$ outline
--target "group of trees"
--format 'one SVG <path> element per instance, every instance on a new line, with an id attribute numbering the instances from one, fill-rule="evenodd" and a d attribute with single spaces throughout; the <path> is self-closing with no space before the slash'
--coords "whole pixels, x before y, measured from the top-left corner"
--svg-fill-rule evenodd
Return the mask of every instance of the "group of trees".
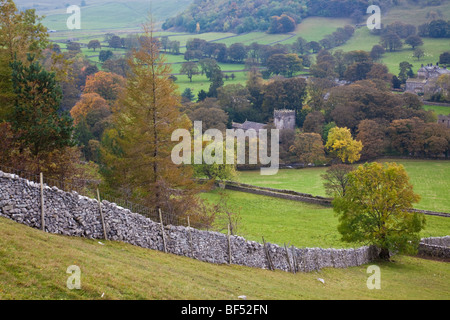
<path id="1" fill-rule="evenodd" d="M 256 30 L 269 31 L 275 33 L 292 31 L 306 13 L 306 11 L 301 1 L 286 1 L 288 0 L 274 1 L 265 0 L 257 1 L 229 1 L 221 0 L 212 2 L 199 0 L 194 2 L 186 11 L 174 17 L 167 19 L 163 26 L 164 31 L 171 28 L 182 29 L 190 33 L 199 32 L 231 32 L 242 33 Z"/>
<path id="2" fill-rule="evenodd" d="M 442 19 L 436 19 L 421 25 L 418 28 L 418 33 L 421 37 L 442 38 L 450 38 L 450 21 L 446 21 Z"/>
<path id="3" fill-rule="evenodd" d="M 223 84 L 215 86 L 215 81 L 212 82 L 211 88 L 215 89 L 216 95 L 212 95 L 211 92 L 205 93 L 205 97 L 193 103 L 189 102 L 185 104 L 188 112 L 194 112 L 199 118 L 192 120 L 204 120 L 209 117 L 206 113 L 212 111 L 216 112 L 218 109 L 223 111 L 224 117 L 218 117 L 224 119 L 223 123 L 226 127 L 230 127 L 232 122 L 237 122 L 241 123 L 247 120 L 264 123 L 269 121 L 273 116 L 274 109 L 283 109 L 285 108 L 300 111 L 306 95 L 306 83 L 305 79 L 299 78 L 277 78 L 265 83 L 259 70 L 254 69 L 248 72 L 248 79 L 246 85 L 237 84 L 225 85 Z M 205 115 L 197 111 L 199 109 L 205 111 Z"/>
<path id="4" fill-rule="evenodd" d="M 164 30 L 172 29 L 183 30 L 191 33 L 198 32 L 230 32 L 243 33 L 258 30 L 273 33 L 283 33 L 293 31 L 295 27 L 303 19 L 310 16 L 333 17 L 351 17 L 356 24 L 365 18 L 367 7 L 374 2 L 366 0 L 336 0 L 330 1 L 326 0 L 290 1 L 286 0 L 274 1 L 264 0 L 237 1 L 220 0 L 212 1 L 197 0 L 189 8 L 175 17 L 169 18 L 162 26 Z M 396 5 L 397 1 L 387 0 L 380 0 L 375 3 L 381 6 L 382 10 L 386 10 L 391 6 Z"/>
<path id="5" fill-rule="evenodd" d="M 70 179 L 81 172 L 78 167 L 79 159 L 78 149 L 74 147 L 72 136 L 73 129 L 72 120 L 68 114 L 60 109 L 63 102 L 63 91 L 60 84 L 62 79 L 69 76 L 67 65 L 62 57 L 51 50 L 46 29 L 41 23 L 41 18 L 35 15 L 34 10 L 19 11 L 12 0 L 1 0 L 0 5 L 0 69 L 2 74 L 1 78 L 0 93 L 1 100 L 0 133 L 1 138 L 0 157 L 2 164 L 32 173 L 44 172 L 48 178 Z"/>
<path id="6" fill-rule="evenodd" d="M 391 52 L 401 50 L 405 44 L 410 46 L 414 50 L 423 45 L 423 41 L 421 37 L 423 37 L 422 33 L 417 34 L 417 28 L 413 25 L 397 21 L 379 30 L 375 29 L 372 32 L 375 34 L 380 35 L 380 43 L 383 48 Z"/>

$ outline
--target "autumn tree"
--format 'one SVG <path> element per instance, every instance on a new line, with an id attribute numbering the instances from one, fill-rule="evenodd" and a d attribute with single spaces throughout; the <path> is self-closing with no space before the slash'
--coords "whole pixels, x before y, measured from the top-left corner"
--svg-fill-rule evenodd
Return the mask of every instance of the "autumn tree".
<path id="1" fill-rule="evenodd" d="M 363 146 L 362 153 L 362 158 L 367 159 L 372 159 L 382 155 L 386 147 L 387 147 L 386 130 L 383 126 L 376 121 L 367 119 L 360 122 L 357 133 L 356 139 L 362 142 Z"/>
<path id="2" fill-rule="evenodd" d="M 325 125 L 325 118 L 321 112 L 315 111 L 316 112 L 312 112 L 307 115 L 303 124 L 303 128 L 304 132 L 322 134 L 323 130 L 323 126 Z"/>
<path id="3" fill-rule="evenodd" d="M 215 107 L 209 108 L 204 107 L 200 107 L 188 113 L 188 115 L 192 122 L 197 121 L 201 121 L 202 125 L 203 133 L 209 129 L 216 129 L 222 131 L 224 134 L 226 130 L 228 122 L 228 115 L 221 109 Z"/>
<path id="4" fill-rule="evenodd" d="M 96 93 L 100 95 L 104 99 L 110 102 L 118 99 L 125 86 L 126 80 L 122 76 L 112 73 L 101 71 L 93 75 L 88 76 L 86 80 L 86 84 L 84 89 L 84 93 Z"/>
<path id="5" fill-rule="evenodd" d="M 117 58 L 113 59 L 107 59 L 102 65 L 103 71 L 111 73 L 116 74 L 123 77 L 124 78 L 128 77 L 130 70 L 127 59 L 123 58 Z"/>
<path id="6" fill-rule="evenodd" d="M 362 150 L 363 146 L 361 142 L 353 139 L 350 129 L 336 127 L 331 129 L 328 135 L 328 139 L 326 145 L 327 150 L 333 154 L 344 163 L 346 162 L 353 163 L 359 160 L 361 156 L 360 153 Z"/>
<path id="7" fill-rule="evenodd" d="M 264 88 L 264 100 L 262 106 L 263 116 L 266 117 L 266 120 L 273 116 L 273 111 L 275 110 L 284 109 L 295 110 L 298 114 L 302 108 L 307 93 L 306 89 L 307 85 L 305 79 L 301 78 L 290 78 L 288 79 L 275 80 L 268 83 Z"/>
<path id="8" fill-rule="evenodd" d="M 77 125 L 83 118 L 85 119 L 88 113 L 93 110 L 107 108 L 105 109 L 110 109 L 110 107 L 105 99 L 100 96 L 99 94 L 95 93 L 87 93 L 82 95 L 80 101 L 74 106 L 70 112 L 72 117 L 74 120 L 74 124 Z"/>
<path id="9" fill-rule="evenodd" d="M 347 187 L 349 181 L 348 174 L 353 171 L 354 168 L 350 165 L 342 164 L 336 164 L 338 165 L 333 165 L 327 169 L 326 173 L 321 176 L 324 181 L 324 187 L 327 195 L 331 197 L 340 197 L 345 196 Z"/>
<path id="10" fill-rule="evenodd" d="M 171 158 L 172 150 L 178 142 L 172 142 L 172 134 L 178 129 L 190 130 L 191 126 L 190 120 L 179 112 L 180 103 L 174 82 L 169 79 L 170 67 L 159 53 L 159 45 L 154 39 L 152 30 L 150 26 L 144 25 L 144 32 L 145 36 L 140 38 L 141 44 L 139 51 L 135 49 L 129 61 L 132 72 L 128 79 L 123 97 L 120 102 L 120 107 L 113 115 L 113 128 L 106 133 L 102 156 L 106 164 L 105 176 L 109 182 L 114 184 L 115 190 L 125 188 L 135 201 L 152 208 L 160 209 L 165 213 L 180 216 L 195 212 L 199 199 L 195 196 L 199 190 L 193 180 L 193 171 L 191 166 L 187 166 L 175 164 Z"/>
<path id="11" fill-rule="evenodd" d="M 414 193 L 413 186 L 409 183 L 409 178 L 403 166 L 392 163 L 384 164 L 376 163 L 361 165 L 354 171 L 348 174 L 348 184 L 345 195 L 335 198 L 333 202 L 334 211 L 337 213 L 339 221 L 338 229 L 344 241 L 352 243 L 359 242 L 374 245 L 380 249 L 379 258 L 389 260 L 392 252 L 407 253 L 412 253 L 416 252 L 421 239 L 420 234 L 425 225 L 425 218 L 423 214 L 409 211 L 420 200 L 420 196 Z"/>
<path id="12" fill-rule="evenodd" d="M 293 145 L 290 149 L 290 151 L 296 154 L 300 162 L 307 164 L 321 164 L 325 162 L 325 154 L 324 147 L 321 135 L 314 133 L 302 133 L 297 136 Z"/>

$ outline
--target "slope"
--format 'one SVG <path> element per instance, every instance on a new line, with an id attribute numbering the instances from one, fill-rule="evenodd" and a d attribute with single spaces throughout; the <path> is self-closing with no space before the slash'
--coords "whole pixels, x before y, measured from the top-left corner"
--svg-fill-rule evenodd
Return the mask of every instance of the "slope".
<path id="1" fill-rule="evenodd" d="M 365 266 L 343 270 L 331 269 L 323 270 L 319 273 L 297 274 L 260 270 L 235 266 L 221 266 L 204 263 L 187 258 L 169 255 L 120 243 L 71 238 L 43 233 L 0 217 L 0 300 L 11 299 L 55 300 L 66 299 L 132 299 L 167 300 L 171 299 L 186 300 L 232 300 L 241 295 L 247 295 L 248 299 L 287 300 L 306 299 L 450 299 L 450 265 L 446 263 L 419 259 L 410 257 L 397 257 L 395 263 L 379 263 L 382 274 L 382 290 L 368 290 L 366 284 L 368 276 Z M 66 271 L 71 264 L 81 268 L 81 290 L 70 290 L 65 286 L 69 275 Z M 318 281 L 319 277 L 325 280 L 325 284 Z"/>

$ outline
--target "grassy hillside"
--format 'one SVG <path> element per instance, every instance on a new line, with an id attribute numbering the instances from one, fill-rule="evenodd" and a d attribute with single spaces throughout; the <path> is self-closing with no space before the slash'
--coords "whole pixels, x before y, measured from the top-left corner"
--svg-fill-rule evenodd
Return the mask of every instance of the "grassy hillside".
<path id="1" fill-rule="evenodd" d="M 193 1 L 189 0 L 154 0 L 150 1 L 140 0 L 130 0 L 132 1 L 120 0 L 111 1 L 107 0 L 85 0 L 86 6 L 81 7 L 81 28 L 84 30 L 91 30 L 106 29 L 110 30 L 119 29 L 140 29 L 140 26 L 147 18 L 150 11 L 156 23 L 175 15 L 186 8 Z M 28 8 L 36 8 L 38 15 L 45 15 L 44 25 L 51 29 L 62 31 L 67 29 L 66 22 L 70 14 L 66 14 L 66 7 L 64 2 L 55 3 L 55 1 L 46 0 L 40 1 L 37 5 L 34 1 L 26 0 L 15 0 L 17 6 L 23 9 Z M 77 5 L 81 5 L 81 0 L 76 2 L 70 4 Z"/>
<path id="2" fill-rule="evenodd" d="M 251 300 L 262 299 L 271 300 L 286 299 L 290 300 L 307 299 L 450 299 L 450 264 L 402 256 L 396 257 L 394 263 L 378 263 L 382 273 L 381 290 L 368 290 L 366 284 L 368 276 L 367 265 L 343 270 L 337 269 L 325 269 L 320 272 L 291 274 L 279 271 L 273 272 L 245 267 L 207 264 L 192 259 L 165 254 L 117 242 L 102 242 L 77 238 L 70 238 L 43 233 L 0 217 L 0 299 L 31 299 L 35 300 L 48 299 L 54 300 L 77 299 L 135 299 L 165 300 L 173 299 L 186 300 L 236 300 L 238 296 L 245 295 Z M 81 270 L 81 290 L 70 290 L 65 286 L 69 275 L 65 272 L 70 265 L 78 265 Z M 324 279 L 325 284 L 318 281 L 318 277 Z"/>

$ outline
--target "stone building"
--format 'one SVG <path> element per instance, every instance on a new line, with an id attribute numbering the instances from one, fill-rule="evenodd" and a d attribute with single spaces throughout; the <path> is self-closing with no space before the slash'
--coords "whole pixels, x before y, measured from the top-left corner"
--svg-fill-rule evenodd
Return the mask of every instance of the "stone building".
<path id="1" fill-rule="evenodd" d="M 445 125 L 446 127 L 450 129 L 450 114 L 446 116 L 444 115 L 439 115 L 438 118 L 438 123 L 441 124 Z"/>
<path id="2" fill-rule="evenodd" d="M 296 114 L 295 110 L 289 110 L 283 109 L 285 110 L 275 110 L 274 113 L 274 123 L 276 128 L 280 130 L 295 130 L 296 122 Z"/>
<path id="3" fill-rule="evenodd" d="M 418 70 L 417 74 L 417 78 L 410 78 L 406 81 L 406 85 L 405 90 L 407 92 L 419 94 L 424 92 L 425 94 L 426 86 L 437 80 L 440 76 L 446 74 L 450 74 L 450 70 L 445 67 L 441 68 L 438 64 L 434 65 L 430 64 L 426 66 L 422 65 L 422 67 Z"/>
<path id="4" fill-rule="evenodd" d="M 277 130 L 286 130 L 288 129 L 295 130 L 296 124 L 296 114 L 295 110 L 274 110 L 274 124 Z M 242 124 L 233 122 L 232 127 L 234 130 L 241 129 L 245 131 L 253 129 L 259 134 L 259 130 L 267 128 L 267 124 L 264 124 L 250 121 L 246 121 Z"/>
<path id="5" fill-rule="evenodd" d="M 246 121 L 242 124 L 241 124 L 233 122 L 232 127 L 232 128 L 236 130 L 239 129 L 246 131 L 253 129 L 255 130 L 258 135 L 261 129 L 266 129 L 264 128 L 268 125 L 264 124 L 250 121 Z"/>

